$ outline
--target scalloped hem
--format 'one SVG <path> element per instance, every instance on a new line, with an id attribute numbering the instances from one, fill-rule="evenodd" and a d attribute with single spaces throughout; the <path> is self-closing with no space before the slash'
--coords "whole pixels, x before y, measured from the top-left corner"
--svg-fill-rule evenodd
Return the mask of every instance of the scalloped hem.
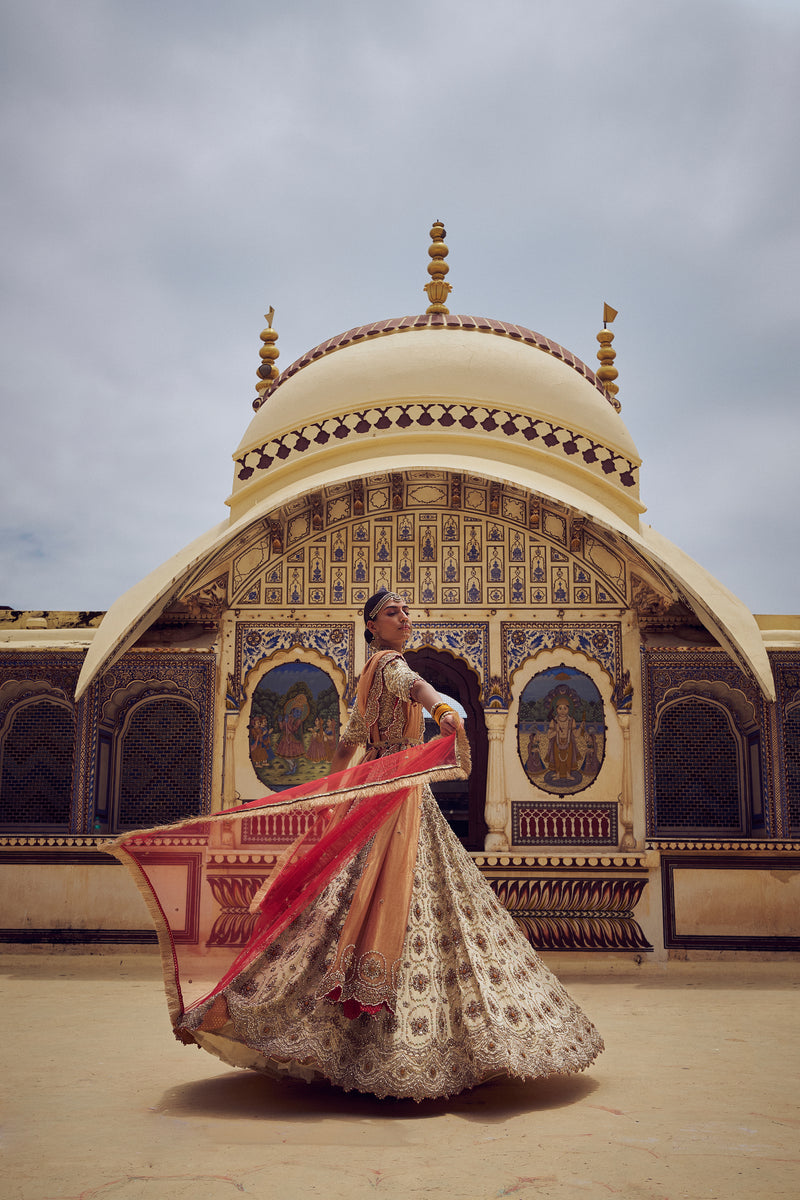
<path id="1" fill-rule="evenodd" d="M 553 1063 L 547 1050 L 532 1056 L 522 1049 L 504 1051 L 496 1044 L 496 1052 L 478 1062 L 450 1051 L 426 1056 L 424 1064 L 393 1065 L 393 1069 L 381 1069 L 378 1055 L 364 1056 L 341 1067 L 325 1066 L 311 1056 L 304 1060 L 270 1056 L 222 1033 L 194 1033 L 198 1045 L 231 1066 L 255 1071 L 277 1081 L 294 1079 L 309 1083 L 322 1083 L 349 1092 L 354 1091 L 383 1099 L 412 1100 L 418 1103 L 430 1099 L 447 1099 L 496 1079 L 507 1078 L 523 1082 L 581 1073 L 592 1065 L 604 1048 L 603 1039 L 595 1032 L 590 1043 L 583 1046 L 583 1054 L 569 1062 Z"/>

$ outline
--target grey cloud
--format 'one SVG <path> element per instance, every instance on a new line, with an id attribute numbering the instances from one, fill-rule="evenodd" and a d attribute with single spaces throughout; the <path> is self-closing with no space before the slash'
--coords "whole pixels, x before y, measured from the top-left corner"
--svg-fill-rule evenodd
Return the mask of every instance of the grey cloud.
<path id="1" fill-rule="evenodd" d="M 800 231 L 796 208 L 799 157 L 792 125 L 800 96 L 800 17 L 787 2 L 588 2 L 409 3 L 398 9 L 363 3 L 106 3 L 32 1 L 3 10 L 1 146 L 3 174 L 3 520 L 2 601 L 16 606 L 102 608 L 137 578 L 224 515 L 234 449 L 250 416 L 263 311 L 275 304 L 282 367 L 312 345 L 354 324 L 423 308 L 428 224 L 437 216 L 448 226 L 454 308 L 529 323 L 592 362 L 603 301 L 614 303 L 623 416 L 643 454 L 642 489 L 651 522 L 701 560 L 758 611 L 797 609 L 797 580 L 786 551 L 799 534 L 793 454 L 798 438 L 794 376 Z"/>

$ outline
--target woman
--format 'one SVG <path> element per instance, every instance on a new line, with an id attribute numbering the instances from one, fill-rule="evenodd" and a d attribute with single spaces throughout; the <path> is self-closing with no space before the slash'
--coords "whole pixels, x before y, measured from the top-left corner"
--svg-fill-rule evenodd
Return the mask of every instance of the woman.
<path id="1" fill-rule="evenodd" d="M 306 752 L 306 757 L 310 762 L 317 763 L 326 761 L 327 756 L 326 751 L 325 741 L 322 718 L 316 717 L 312 730 L 312 732 Z"/>
<path id="2" fill-rule="evenodd" d="M 478 872 L 442 816 L 427 784 L 415 788 L 357 855 L 259 957 L 210 1002 L 186 1013 L 180 1033 L 233 1065 L 248 1066 L 270 1074 L 327 1080 L 344 1088 L 414 1100 L 452 1095 L 498 1074 L 527 1078 L 584 1070 L 604 1047 L 596 1030 L 540 960 Z M 375 650 L 359 681 L 356 702 L 333 759 L 333 772 L 347 767 L 359 746 L 373 759 L 422 741 L 423 705 L 446 735 L 458 730 L 460 719 L 429 684 L 410 669 L 401 653 L 412 629 L 404 598 L 382 590 L 364 608 L 365 637 Z"/>

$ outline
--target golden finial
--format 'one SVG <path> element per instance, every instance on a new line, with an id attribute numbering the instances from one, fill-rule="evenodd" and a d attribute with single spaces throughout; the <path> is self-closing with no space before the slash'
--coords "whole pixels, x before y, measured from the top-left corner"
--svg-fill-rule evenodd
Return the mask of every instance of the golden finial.
<path id="1" fill-rule="evenodd" d="M 600 348 L 597 353 L 597 357 L 601 365 L 596 371 L 596 375 L 617 412 L 621 411 L 621 405 L 617 397 L 619 389 L 615 382 L 619 374 L 613 364 L 617 353 L 612 347 L 614 336 L 613 332 L 606 327 L 614 321 L 618 313 L 609 305 L 604 302 L 603 317 L 603 328 L 597 335 L 597 340 L 600 344 Z"/>
<path id="2" fill-rule="evenodd" d="M 449 271 L 449 266 L 444 260 L 450 252 L 443 239 L 446 235 L 446 231 L 442 223 L 436 219 L 430 231 L 432 242 L 428 252 L 431 259 L 427 269 L 431 279 L 423 288 L 431 303 L 425 312 L 448 314 L 449 310 L 444 303 L 452 289 L 451 285 L 445 281 L 445 277 Z"/>
<path id="3" fill-rule="evenodd" d="M 259 381 L 256 386 L 257 396 L 253 403 L 253 408 L 257 411 L 262 405 L 265 393 L 272 385 L 279 376 L 279 372 L 275 364 L 280 352 L 275 344 L 278 338 L 278 333 L 271 328 L 275 310 L 272 305 L 265 317 L 268 326 L 260 333 L 260 338 L 263 344 L 259 352 L 262 361 L 257 373 Z"/>

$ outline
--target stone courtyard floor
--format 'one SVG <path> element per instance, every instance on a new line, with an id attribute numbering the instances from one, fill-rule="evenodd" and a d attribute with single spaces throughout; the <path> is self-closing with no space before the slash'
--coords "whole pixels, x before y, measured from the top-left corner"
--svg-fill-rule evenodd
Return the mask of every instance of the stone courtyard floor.
<path id="1" fill-rule="evenodd" d="M 446 1102 L 387 1102 L 303 1083 L 276 1084 L 253 1073 L 234 1071 L 194 1047 L 183 1047 L 172 1038 L 155 953 L 59 954 L 36 952 L 0 956 L 4 1040 L 2 1196 L 9 1200 L 230 1200 L 243 1195 L 275 1200 L 381 1200 L 487 1200 L 494 1197 L 564 1200 L 620 1196 L 627 1200 L 672 1200 L 747 1197 L 753 1200 L 800 1196 L 800 960 L 625 964 L 611 971 L 543 956 L 603 1033 L 607 1051 L 587 1074 L 529 1083 L 494 1082 Z"/>

